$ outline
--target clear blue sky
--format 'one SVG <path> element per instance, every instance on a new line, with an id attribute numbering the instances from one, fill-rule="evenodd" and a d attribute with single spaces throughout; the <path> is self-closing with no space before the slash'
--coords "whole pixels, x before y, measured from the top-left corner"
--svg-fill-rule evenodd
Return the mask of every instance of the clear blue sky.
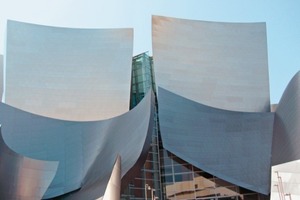
<path id="1" fill-rule="evenodd" d="M 147 51 L 151 51 L 151 15 L 158 15 L 181 18 L 211 21 L 236 22 L 267 22 L 267 27 L 269 70 L 270 80 L 271 102 L 277 104 L 287 84 L 296 72 L 300 70 L 300 0 L 199 0 L 107 0 L 109 1 L 100 0 L 0 0 L 0 54 L 3 54 L 5 28 L 7 19 L 10 19 L 27 22 L 55 26 L 82 28 L 113 28 L 134 27 L 134 55 Z"/>

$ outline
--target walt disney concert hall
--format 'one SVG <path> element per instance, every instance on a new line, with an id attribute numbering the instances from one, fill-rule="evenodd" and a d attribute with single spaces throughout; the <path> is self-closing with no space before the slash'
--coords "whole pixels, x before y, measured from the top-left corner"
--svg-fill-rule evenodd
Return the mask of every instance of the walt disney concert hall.
<path id="1" fill-rule="evenodd" d="M 264 200 L 268 199 L 281 200 L 300 196 L 300 162 L 300 106 L 300 71 L 293 77 L 277 105 L 270 105 L 266 23 L 230 23 L 189 20 L 158 16 L 152 16 L 152 46 L 153 56 L 143 53 L 133 57 L 133 29 L 86 29 L 53 27 L 13 21 L 7 21 L 5 52 L 0 58 L 0 158 L 0 199 L 17 200 L 47 199 L 94 200 L 153 200 L 157 199 L 176 200 Z"/>

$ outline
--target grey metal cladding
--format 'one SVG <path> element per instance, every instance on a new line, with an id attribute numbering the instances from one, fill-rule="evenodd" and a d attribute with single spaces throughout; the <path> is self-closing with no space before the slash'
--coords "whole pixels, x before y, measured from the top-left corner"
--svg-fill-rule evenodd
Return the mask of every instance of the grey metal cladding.
<path id="1" fill-rule="evenodd" d="M 300 150 L 299 146 L 300 142 L 300 70 L 292 79 L 285 90 L 275 112 L 274 130 L 272 152 L 272 165 L 275 165 L 283 163 L 300 159 Z"/>
<path id="2" fill-rule="evenodd" d="M 149 92 L 141 102 L 132 110 L 122 115 L 108 120 L 85 122 L 81 122 L 58 120 L 40 116 L 20 110 L 2 103 L 0 105 L 0 121 L 7 144 L 15 151 L 23 155 L 38 159 L 59 161 L 59 166 L 55 177 L 45 194 L 43 198 L 50 198 L 65 194 L 78 189 L 86 189 L 85 192 L 78 190 L 78 198 L 84 193 L 83 199 L 95 199 L 103 195 L 117 155 L 122 158 L 122 171 L 121 176 L 124 177 L 131 168 L 138 162 L 142 155 L 146 157 L 144 149 L 148 149 L 151 141 L 152 126 L 148 126 L 153 119 L 153 112 L 154 101 L 153 94 Z M 77 197 L 76 191 L 71 197 Z"/>
<path id="3" fill-rule="evenodd" d="M 0 125 L 0 187 L 0 199 L 19 200 L 19 199 L 26 200 L 38 200 L 42 198 L 47 189 L 54 177 L 58 166 L 58 162 L 52 161 L 47 161 L 37 160 L 25 157 L 16 153 L 9 148 L 5 143 L 3 139 L 1 129 Z"/>
<path id="4" fill-rule="evenodd" d="M 103 180 L 96 181 L 92 186 L 87 187 L 83 186 L 80 190 L 73 193 L 58 197 L 58 199 L 68 199 L 73 200 L 80 199 L 78 200 L 85 199 L 95 199 L 95 194 L 90 194 L 97 192 L 98 188 L 103 188 L 103 181 L 105 184 L 104 183 L 105 190 L 104 195 L 99 198 L 96 199 L 101 200 L 119 200 L 120 198 L 121 184 L 121 157 L 119 156 L 118 155 L 115 163 L 112 169 L 109 180 L 104 182 Z"/>
<path id="5" fill-rule="evenodd" d="M 118 156 L 114 165 L 111 176 L 106 188 L 105 192 L 103 196 L 103 200 L 118 200 L 120 199 L 121 185 L 121 158 L 122 157 Z"/>
<path id="6" fill-rule="evenodd" d="M 227 110 L 253 112 L 270 112 L 270 103 L 267 46 L 266 31 L 266 27 L 265 23 L 228 23 L 188 20 L 157 16 L 153 16 L 152 21 L 152 28 L 153 58 L 155 69 L 156 84 L 159 86 L 202 104 Z"/>
<path id="7" fill-rule="evenodd" d="M 3 74 L 4 76 L 3 72 L 3 68 L 4 64 L 3 61 L 3 57 L 4 56 L 0 55 L 0 101 L 2 101 L 3 87 Z"/>
<path id="8" fill-rule="evenodd" d="M 116 156 L 120 156 L 122 161 L 121 163 L 122 169 L 122 184 L 127 182 L 133 178 L 139 172 L 147 157 L 150 146 L 153 128 L 154 114 L 154 101 L 155 103 L 154 95 L 151 90 L 150 90 L 142 101 L 144 105 L 138 105 L 138 111 L 135 111 L 134 119 L 129 117 L 128 116 L 126 121 L 122 120 L 117 121 L 113 126 L 112 131 L 108 133 L 109 140 L 103 148 L 101 154 L 98 154 L 94 161 L 94 162 L 86 174 L 83 180 L 82 186 L 80 190 L 66 197 L 65 199 L 75 200 L 90 199 L 103 195 L 104 191 L 108 184 L 109 178 L 113 167 L 108 168 L 106 176 L 100 176 L 103 172 L 103 165 L 106 165 L 107 161 L 108 160 L 114 164 Z M 114 138 L 112 132 L 117 130 L 119 131 Z M 117 153 L 112 154 L 115 147 Z M 126 132 L 132 132 L 130 133 L 124 133 Z"/>
<path id="9" fill-rule="evenodd" d="M 133 29 L 81 29 L 63 28 L 44 26 L 12 21 L 8 21 L 7 25 L 6 68 L 6 85 L 4 102 L 8 104 L 26 111 L 41 115 L 58 119 L 81 121 L 86 121 L 106 119 L 117 116 L 128 111 L 131 75 L 131 70 L 133 47 Z"/>
<path id="10" fill-rule="evenodd" d="M 274 113 L 235 112 L 208 107 L 175 94 L 162 88 L 158 87 L 158 92 L 159 114 L 161 135 L 164 148 L 173 153 L 182 159 L 205 171 L 234 184 L 238 185 L 263 194 L 269 194 L 270 190 L 271 152 L 272 133 L 273 129 Z"/>

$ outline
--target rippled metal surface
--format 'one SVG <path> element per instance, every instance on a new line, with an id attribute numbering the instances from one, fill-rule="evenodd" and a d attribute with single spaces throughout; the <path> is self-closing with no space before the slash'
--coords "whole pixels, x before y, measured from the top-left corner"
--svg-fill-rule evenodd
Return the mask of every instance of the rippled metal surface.
<path id="1" fill-rule="evenodd" d="M 29 112 L 53 118 L 66 120 L 85 121 L 106 119 L 117 116 L 128 111 L 130 88 L 131 69 L 133 46 L 133 29 L 82 29 L 62 28 L 36 25 L 12 21 L 8 21 L 7 25 L 6 52 L 6 85 L 4 102 L 13 106 Z"/>
<path id="2" fill-rule="evenodd" d="M 206 106 L 177 95 L 159 87 L 158 92 L 159 114 L 161 135 L 164 148 L 182 159 L 203 170 L 220 178 L 237 185 L 264 194 L 269 194 L 270 189 L 271 151 L 274 113 L 252 113 L 227 111 Z"/>
<path id="3" fill-rule="evenodd" d="M 283 95 L 279 103 L 275 112 L 274 135 L 273 139 L 272 160 L 272 164 L 275 165 L 281 164 L 283 163 L 300 159 L 300 150 L 299 146 L 300 142 L 300 70 L 292 79 L 285 90 Z"/>
<path id="4" fill-rule="evenodd" d="M 157 85 L 187 98 L 206 105 L 227 110 L 253 112 L 266 112 L 270 111 L 270 101 L 268 69 L 267 43 L 266 34 L 266 27 L 265 23 L 229 23 L 188 20 L 157 16 L 153 16 L 152 21 L 153 61 L 154 61 L 156 82 Z"/>
<path id="5" fill-rule="evenodd" d="M 12 151 L 5 143 L 2 136 L 1 125 L 0 128 L 0 191 L 0 199 L 15 200 L 19 199 L 24 200 L 38 200 L 42 198 L 48 187 L 52 181 L 56 173 L 58 165 L 58 162 L 53 161 L 49 161 L 37 160 L 25 157 Z"/>
<path id="6" fill-rule="evenodd" d="M 121 164 L 122 168 L 121 177 L 125 180 L 132 174 L 134 167 L 141 164 L 143 159 L 145 159 L 151 142 L 152 124 L 154 112 L 154 98 L 153 94 L 149 92 L 141 102 L 132 110 L 120 116 L 107 120 L 87 122 L 81 122 L 58 120 L 40 116 L 20 110 L 2 103 L 0 105 L 0 122 L 3 126 L 4 137 L 8 145 L 15 151 L 23 155 L 38 159 L 59 161 L 59 166 L 55 177 L 45 194 L 43 198 L 50 198 L 65 194 L 81 188 L 81 189 L 63 198 L 78 199 L 95 199 L 103 196 L 106 187 L 110 177 L 117 155 L 122 158 Z"/>

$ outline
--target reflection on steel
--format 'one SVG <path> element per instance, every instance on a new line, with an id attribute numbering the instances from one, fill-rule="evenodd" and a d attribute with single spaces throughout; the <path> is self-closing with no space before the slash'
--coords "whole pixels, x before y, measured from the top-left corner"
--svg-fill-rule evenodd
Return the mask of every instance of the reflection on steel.
<path id="1" fill-rule="evenodd" d="M 18 154 L 12 151 L 5 143 L 2 137 L 1 126 L 0 127 L 0 191 L 0 199 L 7 199 L 11 200 L 16 199 L 41 199 L 54 177 L 58 166 L 58 162 L 52 161 L 47 161 L 37 160 L 25 157 Z"/>
<path id="2" fill-rule="evenodd" d="M 265 194 L 269 194 L 270 188 L 270 174 L 272 137 L 274 113 L 252 113 L 227 111 L 206 106 L 184 98 L 159 87 L 158 92 L 159 114 L 161 135 L 164 148 L 184 160 L 205 171 L 229 182 L 254 191 Z"/>
<path id="3" fill-rule="evenodd" d="M 153 54 L 155 70 L 156 84 L 170 91 L 202 104 L 227 110 L 251 112 L 266 112 L 270 111 L 270 102 L 267 51 L 266 26 L 265 23 L 230 23 L 210 22 L 178 19 L 158 16 L 152 17 L 152 28 Z"/>
<path id="4" fill-rule="evenodd" d="M 300 150 L 299 146 L 300 142 L 300 70 L 292 79 L 288 85 L 279 103 L 275 113 L 274 134 L 273 138 L 272 161 L 272 165 L 276 165 L 291 161 L 300 159 Z"/>
<path id="5" fill-rule="evenodd" d="M 118 156 L 112 172 L 110 179 L 106 188 L 105 193 L 103 199 L 104 200 L 119 200 L 120 198 L 121 179 L 121 160 L 120 156 Z"/>
<path id="6" fill-rule="evenodd" d="M 142 165 L 147 155 L 147 151 L 150 147 L 154 109 L 154 98 L 153 93 L 149 92 L 141 102 L 132 110 L 124 114 L 114 118 L 102 121 L 80 122 L 59 120 L 43 117 L 17 109 L 2 103 L 0 105 L 0 122 L 3 126 L 4 137 L 8 145 L 15 151 L 23 155 L 32 157 L 36 159 L 51 160 L 59 161 L 59 166 L 55 177 L 45 194 L 42 198 L 50 198 L 59 196 L 77 190 L 63 198 L 76 199 L 95 199 L 103 196 L 113 168 L 117 154 L 122 158 L 121 164 L 122 168 L 121 174 L 122 182 L 128 180 L 133 173 L 136 166 Z"/>
<path id="7" fill-rule="evenodd" d="M 6 82 L 4 103 L 35 114 L 58 119 L 81 121 L 86 121 L 106 119 L 117 116 L 128 111 L 130 89 L 131 69 L 133 46 L 133 29 L 81 29 L 63 28 L 43 26 L 13 21 L 8 21 L 7 25 L 6 68 Z"/>

